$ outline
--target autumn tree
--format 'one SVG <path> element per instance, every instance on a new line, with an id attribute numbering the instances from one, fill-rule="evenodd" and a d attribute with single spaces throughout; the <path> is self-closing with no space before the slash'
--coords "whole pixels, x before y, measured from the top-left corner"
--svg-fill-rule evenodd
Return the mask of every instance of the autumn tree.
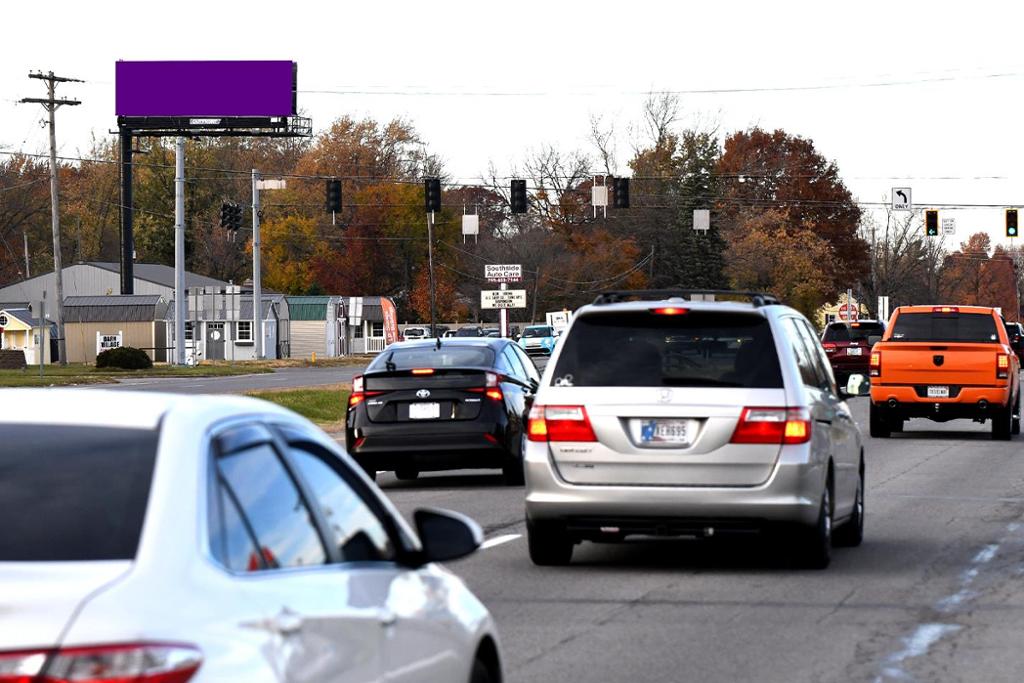
<path id="1" fill-rule="evenodd" d="M 765 211 L 755 211 L 737 216 L 736 238 L 730 243 L 727 253 L 726 272 L 734 289 L 765 291 L 777 296 L 806 315 L 811 316 L 828 301 L 829 274 L 835 266 L 835 259 L 831 245 L 810 230 L 793 230 L 788 215 L 783 211 L 773 209 Z"/>
<path id="2" fill-rule="evenodd" d="M 819 154 L 811 140 L 777 130 L 770 132 L 756 127 L 728 136 L 717 169 L 721 183 L 718 205 L 727 239 L 736 239 L 741 221 L 752 211 L 774 209 L 785 212 L 787 219 L 786 231 L 795 233 L 809 231 L 831 245 L 834 256 L 830 261 L 825 294 L 829 300 L 841 289 L 865 276 L 869 270 L 868 247 L 858 232 L 861 211 L 839 175 L 838 165 Z"/>

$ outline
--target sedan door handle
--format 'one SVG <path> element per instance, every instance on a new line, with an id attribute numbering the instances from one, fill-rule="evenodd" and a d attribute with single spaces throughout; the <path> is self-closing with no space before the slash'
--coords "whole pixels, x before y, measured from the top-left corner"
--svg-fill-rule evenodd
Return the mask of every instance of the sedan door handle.
<path id="1" fill-rule="evenodd" d="M 284 635 L 293 634 L 298 632 L 302 629 L 303 623 L 302 616 L 286 607 L 284 607 L 271 621 L 271 628 L 278 633 Z"/>

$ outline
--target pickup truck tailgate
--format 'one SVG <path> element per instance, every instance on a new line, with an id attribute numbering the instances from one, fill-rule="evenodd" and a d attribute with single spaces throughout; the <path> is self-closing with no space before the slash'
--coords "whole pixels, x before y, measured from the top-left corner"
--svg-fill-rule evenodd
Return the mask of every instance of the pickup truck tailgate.
<path id="1" fill-rule="evenodd" d="M 944 343 L 889 342 L 876 345 L 872 352 L 880 354 L 880 373 L 877 383 L 885 385 L 930 385 L 989 386 L 997 384 L 997 355 L 1003 352 L 1001 345 L 980 343 Z"/>

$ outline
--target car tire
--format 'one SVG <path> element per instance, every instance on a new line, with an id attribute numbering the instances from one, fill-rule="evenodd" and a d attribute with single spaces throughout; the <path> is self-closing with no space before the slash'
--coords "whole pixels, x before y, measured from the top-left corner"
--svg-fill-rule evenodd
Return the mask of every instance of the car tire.
<path id="1" fill-rule="evenodd" d="M 396 478 L 401 481 L 413 481 L 417 480 L 420 474 L 418 470 L 411 468 L 402 468 L 394 471 Z"/>
<path id="2" fill-rule="evenodd" d="M 901 417 L 896 417 L 890 416 L 886 422 L 891 433 L 903 433 L 906 422 L 906 419 Z"/>
<path id="3" fill-rule="evenodd" d="M 881 408 L 872 403 L 869 409 L 869 428 L 870 436 L 874 438 L 889 438 L 891 435 L 891 430 Z"/>
<path id="4" fill-rule="evenodd" d="M 862 544 L 864 531 L 865 509 L 864 501 L 865 487 L 864 465 L 862 458 L 853 513 L 849 520 L 835 530 L 833 537 L 833 545 L 844 547 L 856 547 Z"/>
<path id="5" fill-rule="evenodd" d="M 377 472 L 376 469 L 361 461 L 357 461 L 358 464 L 363 471 L 370 480 L 374 482 L 376 481 L 376 476 Z"/>
<path id="6" fill-rule="evenodd" d="M 801 566 L 810 569 L 824 569 L 829 566 L 831 559 L 832 533 L 832 496 L 829 485 L 825 485 L 822 495 L 818 519 L 814 526 L 804 529 L 798 551 L 798 556 Z"/>
<path id="7" fill-rule="evenodd" d="M 524 468 L 521 460 L 516 459 L 510 461 L 503 465 L 502 470 L 502 474 L 504 483 L 509 486 L 521 486 L 525 485 Z"/>
<path id="8" fill-rule="evenodd" d="M 1011 431 L 1012 435 L 1019 435 L 1021 431 L 1021 395 L 1018 393 L 1014 406 L 1011 427 Z"/>
<path id="9" fill-rule="evenodd" d="M 527 536 L 530 559 L 536 566 L 564 566 L 570 564 L 574 546 L 574 542 L 561 527 L 550 522 L 535 522 L 527 519 Z"/>
<path id="10" fill-rule="evenodd" d="M 992 439 L 1001 441 L 1010 440 L 1012 436 L 1013 410 L 1012 405 L 997 410 L 992 417 Z"/>
<path id="11" fill-rule="evenodd" d="M 491 670 L 485 661 L 478 656 L 474 661 L 469 680 L 469 683 L 501 683 L 492 674 Z"/>

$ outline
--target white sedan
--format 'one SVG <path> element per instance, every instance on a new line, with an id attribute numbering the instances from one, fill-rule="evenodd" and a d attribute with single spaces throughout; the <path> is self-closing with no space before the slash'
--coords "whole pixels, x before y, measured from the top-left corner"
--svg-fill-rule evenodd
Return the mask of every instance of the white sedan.
<path id="1" fill-rule="evenodd" d="M 73 389 L 0 389 L 0 596 L 0 681 L 155 682 L 165 683 L 383 681 L 496 683 L 502 679 L 498 639 L 489 612 L 456 576 L 434 562 L 459 558 L 476 550 L 483 536 L 476 523 L 455 513 L 428 509 L 415 512 L 415 533 L 333 440 L 305 420 L 270 403 L 239 397 L 199 397 Z"/>

